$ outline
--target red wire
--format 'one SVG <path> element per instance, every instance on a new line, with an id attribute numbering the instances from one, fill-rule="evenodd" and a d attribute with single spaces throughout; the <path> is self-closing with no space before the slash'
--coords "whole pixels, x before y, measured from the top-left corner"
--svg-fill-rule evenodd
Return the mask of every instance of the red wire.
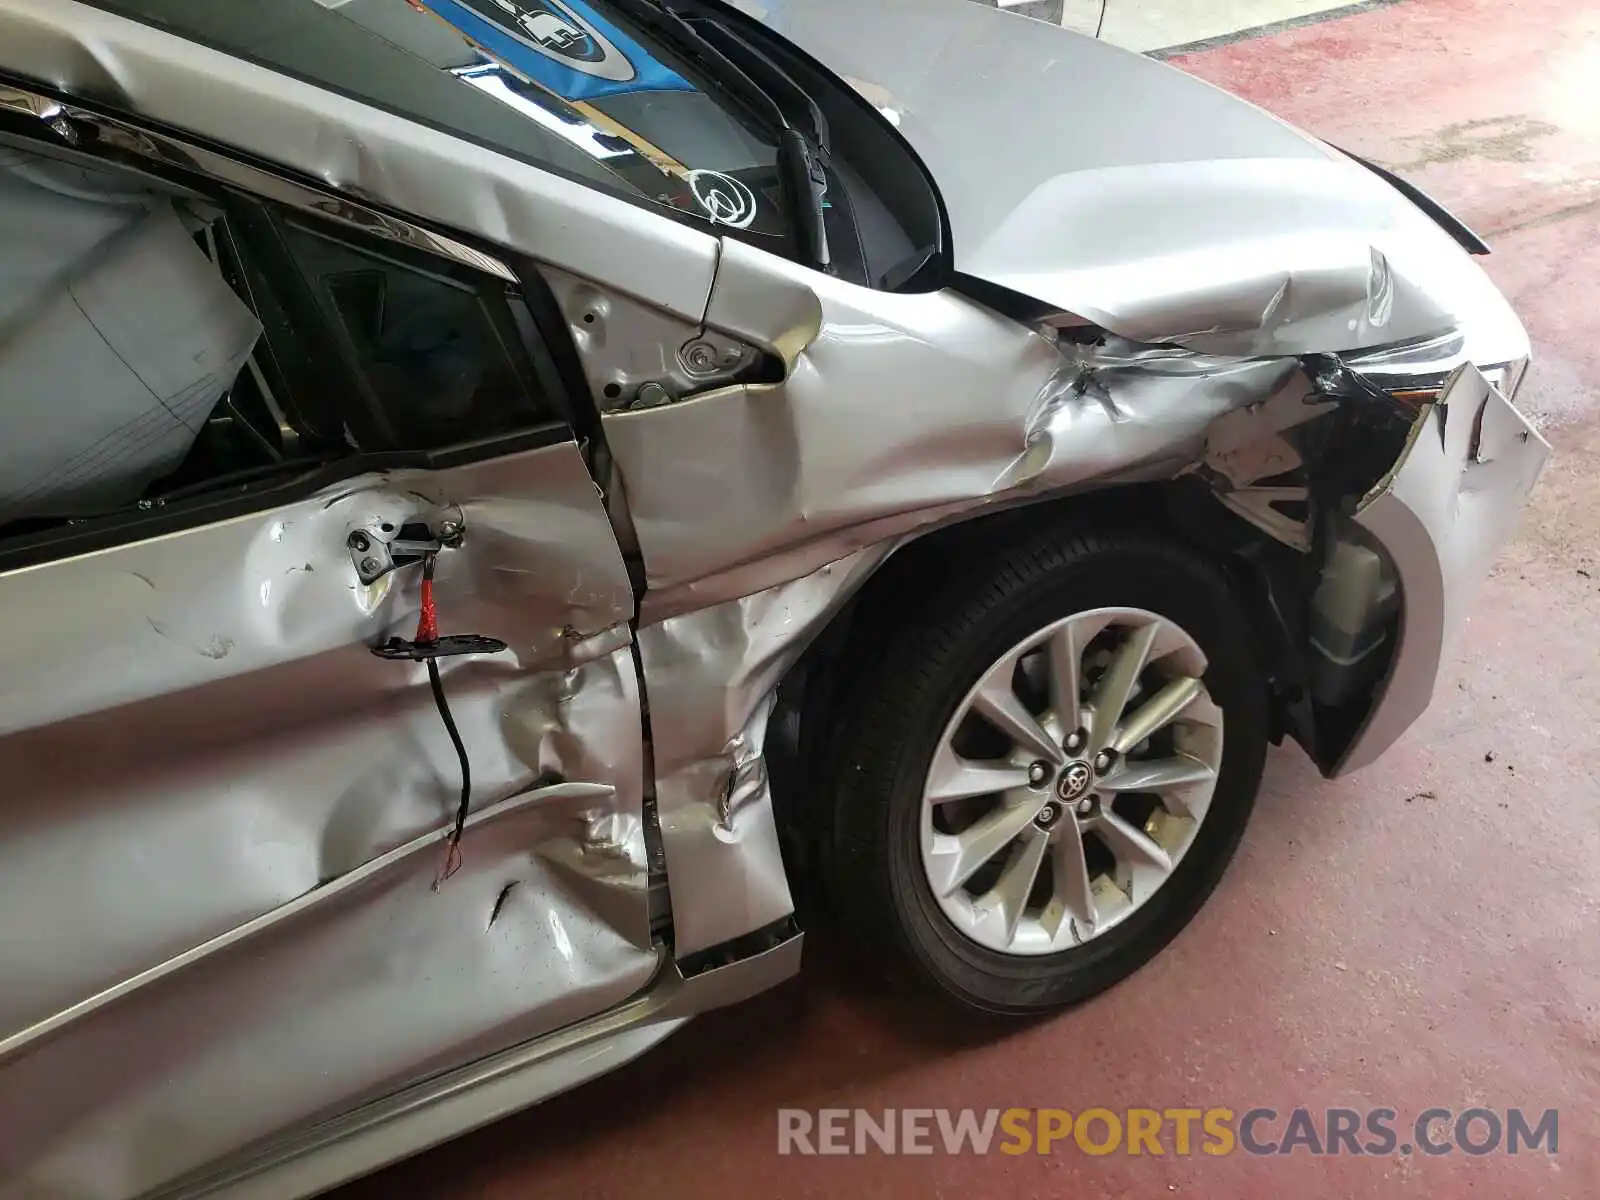
<path id="1" fill-rule="evenodd" d="M 426 574 L 421 582 L 420 595 L 421 607 L 415 641 L 422 644 L 429 644 L 439 641 L 436 609 L 433 590 L 433 580 Z"/>

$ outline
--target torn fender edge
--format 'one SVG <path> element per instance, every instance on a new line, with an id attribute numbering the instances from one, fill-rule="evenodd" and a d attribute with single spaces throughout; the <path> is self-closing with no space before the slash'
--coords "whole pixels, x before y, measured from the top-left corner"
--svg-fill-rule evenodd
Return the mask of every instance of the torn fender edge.
<path id="1" fill-rule="evenodd" d="M 1334 778 L 1367 766 L 1389 748 L 1430 705 L 1450 644 L 1496 556 L 1515 533 L 1523 508 L 1549 458 L 1551 445 L 1472 364 L 1463 364 L 1450 375 L 1437 401 L 1423 406 L 1395 468 L 1365 496 L 1354 515 L 1354 522 L 1381 544 L 1398 571 L 1402 602 L 1398 645 L 1381 693 L 1349 748 L 1327 773 Z"/>

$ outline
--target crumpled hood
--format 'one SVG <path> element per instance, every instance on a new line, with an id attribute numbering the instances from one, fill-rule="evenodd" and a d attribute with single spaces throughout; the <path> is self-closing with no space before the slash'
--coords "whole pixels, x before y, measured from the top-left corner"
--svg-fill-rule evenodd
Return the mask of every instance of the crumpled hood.
<path id="1" fill-rule="evenodd" d="M 842 75 L 891 120 L 924 159 L 945 197 L 956 269 L 1079 315 L 1133 341 L 1178 343 L 1208 353 L 1251 355 L 1349 351 L 1439 334 L 1470 324 L 1520 328 L 1493 284 L 1449 235 L 1380 177 L 1254 106 L 1163 63 L 1057 27 L 963 0 L 732 0 Z"/>

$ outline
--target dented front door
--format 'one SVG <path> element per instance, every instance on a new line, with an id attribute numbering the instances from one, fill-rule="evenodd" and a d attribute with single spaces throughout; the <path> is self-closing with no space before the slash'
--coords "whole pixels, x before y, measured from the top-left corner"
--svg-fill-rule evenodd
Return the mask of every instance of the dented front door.
<path id="1" fill-rule="evenodd" d="M 0 575 L 0 774 L 0 1113 L 0 1176 L 30 1195 L 139 1195 L 247 1146 L 619 1003 L 652 975 L 642 814 L 640 704 L 629 634 L 634 596 L 583 453 L 564 427 L 508 454 L 463 466 L 359 476 L 269 511 Z M 471 760 L 472 805 L 458 873 L 437 880 L 462 777 L 421 663 L 380 660 L 370 647 L 416 630 L 420 567 L 403 566 L 365 585 L 353 534 L 438 527 L 449 519 L 465 529 L 459 546 L 439 553 L 435 589 L 441 634 L 474 633 L 504 640 L 504 653 L 442 660 L 441 684 Z"/>

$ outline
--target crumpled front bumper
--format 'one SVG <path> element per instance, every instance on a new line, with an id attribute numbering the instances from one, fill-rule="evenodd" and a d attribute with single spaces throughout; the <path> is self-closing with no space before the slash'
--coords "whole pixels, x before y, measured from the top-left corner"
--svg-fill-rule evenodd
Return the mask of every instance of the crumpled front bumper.
<path id="1" fill-rule="evenodd" d="M 1397 571 L 1402 601 L 1398 644 L 1383 691 L 1349 748 L 1328 774 L 1343 775 L 1372 763 L 1400 737 L 1430 704 L 1451 642 L 1496 556 L 1512 535 L 1550 453 L 1550 445 L 1476 367 L 1465 363 L 1450 376 L 1436 401 L 1422 408 L 1397 465 L 1365 496 L 1353 519 L 1388 553 Z"/>

